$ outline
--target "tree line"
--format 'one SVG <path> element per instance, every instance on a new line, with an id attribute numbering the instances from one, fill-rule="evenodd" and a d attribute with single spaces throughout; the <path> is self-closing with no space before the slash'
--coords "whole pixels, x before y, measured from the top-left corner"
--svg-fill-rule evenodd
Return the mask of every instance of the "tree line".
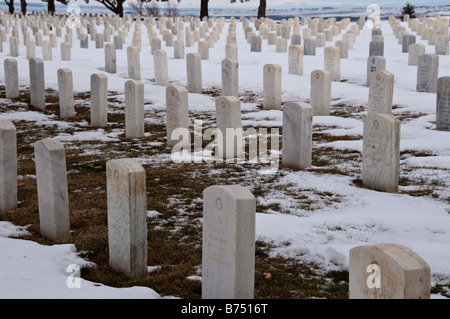
<path id="1" fill-rule="evenodd" d="M 124 10 L 123 5 L 128 0 L 93 0 L 100 3 L 108 9 L 121 17 L 123 17 Z M 67 6 L 70 0 L 42 0 L 43 2 L 47 2 L 48 13 L 52 15 L 55 13 L 55 1 L 59 2 Z M 203 19 L 204 17 L 208 17 L 208 6 L 209 0 L 200 0 L 200 19 Z M 258 14 L 258 18 L 265 17 L 266 13 L 266 0 L 259 0 Z M 10 14 L 14 14 L 14 0 L 4 0 L 7 5 Z M 26 0 L 19 0 L 21 5 L 21 13 L 25 15 L 27 11 L 27 4 Z M 249 0 L 230 0 L 231 3 L 242 2 L 240 3 L 251 1 Z M 148 3 L 152 2 L 152 0 L 137 0 L 141 4 Z M 153 0 L 153 2 L 158 1 L 164 2 L 168 2 L 170 0 Z M 87 3 L 89 3 L 89 0 L 83 0 Z M 176 0 L 178 3 L 182 0 Z"/>

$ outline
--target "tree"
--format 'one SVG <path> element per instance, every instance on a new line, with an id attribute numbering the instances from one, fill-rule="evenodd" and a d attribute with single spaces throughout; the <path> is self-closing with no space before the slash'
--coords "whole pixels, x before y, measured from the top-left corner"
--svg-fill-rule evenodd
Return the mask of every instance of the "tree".
<path id="1" fill-rule="evenodd" d="M 9 9 L 9 13 L 11 14 L 14 14 L 14 0 L 4 0 L 7 5 Z"/>
<path id="2" fill-rule="evenodd" d="M 20 0 L 21 4 L 21 11 L 24 16 L 25 14 L 26 16 L 27 4 L 26 0 Z"/>
<path id="3" fill-rule="evenodd" d="M 146 6 L 146 10 L 148 15 L 151 16 L 155 17 L 159 17 L 160 13 L 159 12 L 159 7 L 157 3 L 157 1 L 152 1 L 150 5 Z"/>
<path id="4" fill-rule="evenodd" d="M 266 0 L 260 0 L 260 3 L 258 9 L 258 19 L 261 18 L 265 18 L 266 14 Z M 239 0 L 241 3 L 251 1 L 249 0 Z M 232 4 L 237 2 L 237 0 L 230 0 Z"/>
<path id="5" fill-rule="evenodd" d="M 146 5 L 147 4 L 143 1 L 137 0 L 129 3 L 129 5 L 135 14 L 142 15 L 143 15 Z"/>
<path id="6" fill-rule="evenodd" d="M 200 20 L 203 20 L 204 17 L 208 17 L 208 4 L 209 0 L 201 0 L 200 16 Z"/>
<path id="7" fill-rule="evenodd" d="M 402 9 L 402 21 L 405 14 L 408 14 L 410 18 L 416 18 L 415 11 L 415 7 L 411 4 L 408 1 Z"/>
<path id="8" fill-rule="evenodd" d="M 54 15 L 55 12 L 55 0 L 42 0 L 43 2 L 47 2 L 47 9 L 49 14 Z M 56 0 L 56 1 L 65 4 L 63 5 L 67 5 L 68 4 L 70 0 Z"/>
<path id="9" fill-rule="evenodd" d="M 179 14 L 178 3 L 182 0 L 177 0 L 177 3 L 174 2 L 170 0 L 167 1 L 167 7 L 165 11 L 165 15 L 168 17 L 177 17 Z"/>

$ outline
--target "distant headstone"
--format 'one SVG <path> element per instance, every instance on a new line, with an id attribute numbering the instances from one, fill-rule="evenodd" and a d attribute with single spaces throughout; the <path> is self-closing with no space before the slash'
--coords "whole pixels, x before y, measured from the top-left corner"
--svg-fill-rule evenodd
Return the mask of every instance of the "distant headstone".
<path id="1" fill-rule="evenodd" d="M 51 61 L 52 59 L 52 46 L 50 40 L 43 40 L 42 45 L 42 59 L 45 61 Z"/>
<path id="2" fill-rule="evenodd" d="M 181 86 L 175 86 L 169 85 L 166 89 L 166 115 L 167 137 L 167 146 L 173 146 L 179 142 L 178 138 L 176 139 L 172 139 L 172 133 L 178 128 L 184 128 L 188 129 L 188 92 L 185 87 Z M 188 142 L 187 140 L 182 142 Z"/>
<path id="3" fill-rule="evenodd" d="M 416 39 L 415 35 L 404 35 L 402 39 L 402 53 L 408 53 L 409 51 L 409 46 L 416 43 Z"/>
<path id="4" fill-rule="evenodd" d="M 261 52 L 262 44 L 262 37 L 260 36 L 255 35 L 251 37 L 251 52 Z"/>
<path id="5" fill-rule="evenodd" d="M 430 92 L 437 93 L 437 83 L 439 67 L 439 56 L 432 54 L 425 54 L 418 57 L 417 78 L 417 83 L 416 88 L 417 92 Z"/>
<path id="6" fill-rule="evenodd" d="M 304 55 L 316 55 L 316 44 L 315 39 L 311 38 L 305 38 L 303 47 L 304 49 Z"/>
<path id="7" fill-rule="evenodd" d="M 116 52 L 115 44 L 111 43 L 107 43 L 104 47 L 105 53 L 105 71 L 109 73 L 113 73 L 113 74 L 117 72 Z"/>
<path id="8" fill-rule="evenodd" d="M 217 129 L 222 133 L 222 146 L 219 141 L 218 153 L 215 157 L 228 160 L 232 160 L 236 158 L 243 158 L 243 148 L 244 146 L 242 138 L 241 109 L 239 97 L 231 96 L 222 96 L 217 98 L 215 103 L 216 109 L 216 113 Z M 235 139 L 234 133 L 236 129 L 241 130 L 241 136 L 237 136 L 237 142 Z"/>
<path id="9" fill-rule="evenodd" d="M 340 50 L 338 47 L 334 47 L 328 46 L 330 47 L 325 47 L 324 52 L 324 69 L 330 72 L 332 81 L 340 82 Z"/>
<path id="10" fill-rule="evenodd" d="M 107 87 L 108 77 L 103 74 L 92 74 L 90 78 L 90 95 L 91 107 L 90 105 L 91 113 L 91 126 L 96 127 L 107 127 Z"/>
<path id="11" fill-rule="evenodd" d="M 67 118 L 71 117 L 75 115 L 74 103 L 73 86 L 72 71 L 67 68 L 62 68 L 57 70 L 58 84 L 59 99 L 60 111 L 60 118 Z"/>
<path id="12" fill-rule="evenodd" d="M 255 256 L 255 223 L 256 199 L 248 190 L 238 185 L 215 185 L 205 189 L 203 195 L 203 232 L 202 275 L 202 299 L 250 299 L 254 298 Z"/>
<path id="13" fill-rule="evenodd" d="M 289 48 L 288 60 L 289 70 L 289 74 L 302 75 L 303 75 L 303 47 L 299 45 L 291 45 Z"/>
<path id="14" fill-rule="evenodd" d="M 169 85 L 168 74 L 168 69 L 167 54 L 165 50 L 156 50 L 154 53 L 154 59 L 153 57 L 154 65 L 154 69 L 155 81 L 156 85 L 165 86 Z"/>
<path id="15" fill-rule="evenodd" d="M 5 58 L 4 61 L 5 84 L 5 91 L 6 97 L 7 99 L 11 99 L 19 97 L 19 92 L 18 71 L 18 67 L 17 60 L 12 58 Z"/>
<path id="16" fill-rule="evenodd" d="M 371 41 L 369 47 L 369 56 L 384 56 L 384 42 L 380 41 Z"/>
<path id="17" fill-rule="evenodd" d="M 128 78 L 136 80 L 140 80 L 141 76 L 140 75 L 140 56 L 139 49 L 136 47 L 132 46 L 128 46 L 127 49 L 127 54 L 128 74 Z"/>
<path id="18" fill-rule="evenodd" d="M 19 45 L 18 47 L 19 42 L 18 38 L 13 36 L 14 37 L 10 37 L 10 42 L 9 40 L 10 48 L 10 53 L 11 57 L 18 57 L 19 55 Z"/>
<path id="19" fill-rule="evenodd" d="M 62 42 L 60 45 L 61 53 L 61 60 L 64 61 L 71 61 L 71 46 L 70 44 L 66 42 Z"/>
<path id="20" fill-rule="evenodd" d="M 210 47 L 208 42 L 204 41 L 200 41 L 198 44 L 198 52 L 201 56 L 203 61 L 204 60 L 209 60 L 209 49 Z"/>
<path id="21" fill-rule="evenodd" d="M 302 169 L 311 166 L 312 146 L 312 127 L 313 109 L 309 104 L 302 102 L 290 102 L 283 105 L 283 135 L 282 162 L 283 166 L 299 169 Z"/>
<path id="22" fill-rule="evenodd" d="M 263 109 L 277 109 L 281 107 L 281 95 L 282 69 L 280 65 L 276 64 L 265 64 L 263 70 Z"/>
<path id="23" fill-rule="evenodd" d="M 238 61 L 238 52 L 237 45 L 235 44 L 226 44 L 225 49 L 225 58 L 228 59 Z"/>
<path id="24" fill-rule="evenodd" d="M 30 88 L 30 105 L 37 108 L 41 109 L 45 109 L 45 82 L 44 69 L 44 65 L 43 61 L 39 58 L 29 59 Z"/>
<path id="25" fill-rule="evenodd" d="M 408 59 L 408 65 L 417 65 L 418 61 L 418 57 L 424 54 L 425 54 L 425 45 L 416 43 L 414 44 L 410 44 L 408 52 L 409 52 Z"/>
<path id="26" fill-rule="evenodd" d="M 224 59 L 222 62 L 222 96 L 234 96 L 239 97 L 239 64 L 236 60 Z"/>
<path id="27" fill-rule="evenodd" d="M 367 86 L 369 86 L 371 72 L 378 71 L 385 71 L 386 69 L 386 58 L 385 58 L 381 56 L 371 56 L 367 58 Z"/>
<path id="28" fill-rule="evenodd" d="M 144 110 L 144 83 L 139 80 L 127 80 L 125 83 L 125 120 L 126 138 L 137 138 L 144 137 L 144 117 L 145 119 Z"/>
<path id="29" fill-rule="evenodd" d="M 186 55 L 187 77 L 187 86 L 188 92 L 193 93 L 197 93 L 202 94 L 202 70 L 201 66 L 202 62 L 201 55 L 198 53 L 189 53 Z"/>
<path id="30" fill-rule="evenodd" d="M 311 77 L 310 84 L 311 82 L 310 97 L 310 104 L 313 108 L 314 116 L 326 116 L 330 115 L 331 101 L 331 72 L 324 70 L 315 70 L 311 72 Z"/>
<path id="31" fill-rule="evenodd" d="M 391 114 L 392 110 L 392 106 L 394 85 L 394 76 L 391 72 L 385 71 L 375 71 L 370 73 L 370 79 L 368 107 L 368 113 Z"/>

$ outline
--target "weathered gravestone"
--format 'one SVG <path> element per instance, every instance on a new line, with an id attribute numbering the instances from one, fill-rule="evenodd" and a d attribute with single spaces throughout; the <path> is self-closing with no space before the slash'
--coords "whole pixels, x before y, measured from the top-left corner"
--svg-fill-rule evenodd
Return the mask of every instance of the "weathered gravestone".
<path id="1" fill-rule="evenodd" d="M 71 61 L 71 46 L 70 44 L 66 42 L 62 42 L 60 45 L 61 55 L 61 60 L 64 61 Z"/>
<path id="2" fill-rule="evenodd" d="M 202 62 L 201 55 L 198 53 L 189 53 L 186 55 L 187 77 L 187 86 L 188 92 L 193 93 L 197 93 L 202 94 L 202 70 L 201 66 Z"/>
<path id="3" fill-rule="evenodd" d="M 434 54 L 425 54 L 418 57 L 417 78 L 417 83 L 416 88 L 417 92 L 430 92 L 437 93 L 437 83 L 439 67 L 439 56 Z"/>
<path id="4" fill-rule="evenodd" d="M 436 130 L 445 131 L 450 131 L 450 77 L 440 77 L 437 82 L 437 88 L 436 111 Z"/>
<path id="5" fill-rule="evenodd" d="M 404 35 L 402 39 L 402 53 L 408 53 L 409 51 L 409 46 L 416 43 L 416 39 L 415 35 Z"/>
<path id="6" fill-rule="evenodd" d="M 4 61 L 5 83 L 5 90 L 6 98 L 9 99 L 15 98 L 19 96 L 18 72 L 18 70 L 17 59 L 8 58 L 7 57 Z"/>
<path id="7" fill-rule="evenodd" d="M 108 43 L 104 46 L 105 56 L 105 71 L 109 73 L 113 73 L 113 74 L 117 72 L 116 55 L 116 49 L 114 44 L 112 43 Z"/>
<path id="8" fill-rule="evenodd" d="M 255 35 L 251 37 L 251 52 L 261 52 L 262 46 L 262 37 L 260 36 Z"/>
<path id="9" fill-rule="evenodd" d="M 248 190 L 238 185 L 224 185 L 222 186 L 212 186 L 205 189 L 203 195 L 204 200 L 203 213 L 202 278 L 202 299 L 249 299 L 254 298 L 255 226 L 256 199 Z"/>
<path id="10" fill-rule="evenodd" d="M 70 237 L 69 203 L 65 154 L 64 146 L 57 140 L 51 138 L 37 141 L 34 145 L 36 173 L 39 213 L 39 217 L 40 231 L 41 235 L 51 240 L 64 240 Z"/>
<path id="11" fill-rule="evenodd" d="M 425 45 L 416 43 L 410 45 L 409 48 L 408 53 L 409 51 L 408 60 L 408 65 L 417 65 L 418 61 L 418 57 L 424 54 L 425 54 Z"/>
<path id="12" fill-rule="evenodd" d="M 30 105 L 37 108 L 41 109 L 45 109 L 45 86 L 44 65 L 43 60 L 39 58 L 29 59 L 29 65 L 30 87 Z"/>
<path id="13" fill-rule="evenodd" d="M 231 96 L 224 96 L 217 98 L 215 103 L 216 113 L 217 128 L 220 133 L 217 139 L 219 144 L 218 148 L 218 153 L 216 153 L 216 158 L 225 159 L 228 161 L 234 162 L 234 158 L 242 159 L 244 155 L 244 144 L 242 132 L 241 115 L 241 107 L 239 97 Z M 220 139 L 220 134 L 222 135 L 222 139 Z"/>
<path id="14" fill-rule="evenodd" d="M 126 138 L 137 138 L 144 137 L 144 94 L 144 83 L 139 80 L 129 80 L 125 82 L 125 120 Z"/>
<path id="15" fill-rule="evenodd" d="M 328 46 L 330 47 L 325 47 L 324 52 L 324 69 L 330 72 L 332 81 L 340 82 L 340 50 L 338 47 L 334 47 Z"/>
<path id="16" fill-rule="evenodd" d="M 302 102 L 290 102 L 283 105 L 283 135 L 282 164 L 285 166 L 298 169 L 302 169 L 311 166 L 312 146 L 312 127 L 313 109 L 309 104 Z"/>
<path id="17" fill-rule="evenodd" d="M 18 44 L 19 44 L 18 38 L 13 36 L 14 37 L 10 37 L 10 42 L 9 40 L 10 48 L 10 55 L 13 57 L 18 57 L 19 55 L 19 48 Z"/>
<path id="18" fill-rule="evenodd" d="M 324 70 L 315 70 L 311 72 L 311 77 L 310 84 L 311 82 L 310 95 L 310 104 L 313 108 L 314 116 L 326 116 L 330 115 L 331 101 L 331 72 Z"/>
<path id="19" fill-rule="evenodd" d="M 168 77 L 168 69 L 167 54 L 165 50 L 156 50 L 154 53 L 153 62 L 154 60 L 154 69 L 155 81 L 156 85 L 165 86 L 167 86 L 169 82 Z"/>
<path id="20" fill-rule="evenodd" d="M 399 173 L 399 163 L 400 153 L 399 149 L 400 137 L 400 122 L 397 118 L 390 114 L 383 114 L 369 113 L 364 120 L 363 141 L 362 174 L 362 185 L 367 188 L 378 191 L 395 193 L 398 189 Z"/>
<path id="21" fill-rule="evenodd" d="M 128 46 L 127 49 L 127 55 L 128 73 L 128 77 L 131 79 L 136 80 L 140 80 L 141 76 L 140 75 L 140 55 L 139 50 L 137 47 L 133 46 Z"/>
<path id="22" fill-rule="evenodd" d="M 130 278 L 137 278 L 145 276 L 148 272 L 147 263 L 147 230 L 146 215 L 147 209 L 145 179 L 146 174 L 144 169 L 139 163 L 132 159 L 128 158 L 120 159 L 106 161 L 107 187 L 108 225 L 109 264 L 112 268 L 123 273 Z"/>
<path id="23" fill-rule="evenodd" d="M 59 97 L 60 111 L 60 118 L 68 118 L 74 116 L 75 114 L 74 104 L 73 85 L 72 71 L 67 68 L 62 68 L 57 70 L 58 84 Z"/>
<path id="24" fill-rule="evenodd" d="M 385 71 L 375 71 L 370 73 L 370 79 L 368 107 L 368 113 L 391 114 L 392 110 L 392 106 L 394 85 L 394 76 L 391 72 Z"/>
<path id="25" fill-rule="evenodd" d="M 299 45 L 292 45 L 289 47 L 288 60 L 289 70 L 289 74 L 302 75 L 303 75 L 303 47 Z"/>
<path id="26" fill-rule="evenodd" d="M 304 55 L 316 55 L 316 40 L 312 38 L 307 38 L 305 39 L 304 40 L 304 46 L 303 44 L 304 51 Z"/>
<path id="27" fill-rule="evenodd" d="M 35 50 L 36 45 L 35 44 L 35 40 L 30 38 L 28 38 L 26 42 L 26 57 L 28 60 L 36 57 Z"/>
<path id="28" fill-rule="evenodd" d="M 227 44 L 225 47 L 225 58 L 227 59 L 234 60 L 238 61 L 238 52 L 237 45 L 235 44 Z"/>
<path id="29" fill-rule="evenodd" d="M 369 56 L 384 56 L 384 42 L 382 41 L 371 41 L 369 45 Z"/>
<path id="30" fill-rule="evenodd" d="M 173 146 L 179 142 L 178 136 L 176 139 L 172 137 L 174 131 L 179 128 L 183 128 L 188 129 L 188 91 L 185 87 L 181 86 L 175 86 L 169 85 L 166 89 L 166 116 L 167 138 L 167 146 Z M 187 143 L 189 141 L 182 141 Z"/>
<path id="31" fill-rule="evenodd" d="M 350 249 L 349 256 L 349 299 L 429 299 L 431 288 L 431 273 L 430 266 L 420 256 L 410 249 L 398 244 L 387 243 L 383 244 L 377 244 L 360 246 Z"/>
<path id="32" fill-rule="evenodd" d="M 367 60 L 367 83 L 366 81 L 367 86 L 370 86 L 370 78 L 371 72 L 380 71 L 385 71 L 386 69 L 386 58 L 385 58 L 381 56 L 369 56 Z"/>
<path id="33" fill-rule="evenodd" d="M 107 85 L 108 79 L 106 75 L 102 74 L 92 74 L 90 78 L 90 99 L 91 103 L 90 107 L 91 111 L 91 125 L 95 127 L 107 127 L 107 96 L 108 92 L 107 89 Z"/>
<path id="34" fill-rule="evenodd" d="M 239 64 L 236 60 L 224 59 L 222 62 L 222 96 L 234 96 L 239 97 L 239 83 L 238 79 Z"/>
<path id="35" fill-rule="evenodd" d="M 0 121 L 0 199 L 0 213 L 17 207 L 17 149 L 16 128 L 12 122 L 8 121 Z"/>
<path id="36" fill-rule="evenodd" d="M 282 76 L 282 69 L 280 65 L 276 64 L 265 64 L 263 70 L 263 109 L 277 109 L 281 107 L 281 98 Z"/>

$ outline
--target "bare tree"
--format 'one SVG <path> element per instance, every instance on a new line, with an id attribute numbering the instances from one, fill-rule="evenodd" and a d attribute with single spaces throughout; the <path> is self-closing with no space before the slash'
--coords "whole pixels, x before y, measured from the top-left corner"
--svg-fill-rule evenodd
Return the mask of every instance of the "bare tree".
<path id="1" fill-rule="evenodd" d="M 179 14 L 178 3 L 182 0 L 177 0 L 176 4 L 175 1 L 170 0 L 168 1 L 167 2 L 167 6 L 165 10 L 165 15 L 168 17 L 177 17 Z"/>
<path id="2" fill-rule="evenodd" d="M 155 17 L 159 17 L 160 13 L 159 12 L 159 6 L 157 1 L 152 1 L 150 4 L 145 7 L 148 15 L 151 16 Z"/>
<path id="3" fill-rule="evenodd" d="M 55 0 L 42 0 L 43 2 L 47 2 L 47 9 L 49 14 L 54 15 L 55 12 Z M 67 5 L 68 4 L 70 0 L 56 0 L 56 1 L 65 4 L 63 5 Z"/>
<path id="4" fill-rule="evenodd" d="M 146 4 L 144 1 L 138 0 L 137 0 L 130 2 L 129 5 L 135 14 L 142 15 L 143 15 L 145 10 Z"/>
<path id="5" fill-rule="evenodd" d="M 14 14 L 14 0 L 4 0 L 8 7 L 9 11 L 10 14 Z"/>
<path id="6" fill-rule="evenodd" d="M 259 0 L 260 2 L 258 9 L 258 19 L 260 18 L 264 18 L 266 15 L 266 0 Z M 242 3 L 250 1 L 251 0 L 239 0 Z M 233 3 L 236 3 L 238 0 L 234 0 L 230 0 L 232 4 Z"/>
<path id="7" fill-rule="evenodd" d="M 27 4 L 26 0 L 20 0 L 21 4 L 21 11 L 24 16 L 25 14 L 26 16 Z"/>

